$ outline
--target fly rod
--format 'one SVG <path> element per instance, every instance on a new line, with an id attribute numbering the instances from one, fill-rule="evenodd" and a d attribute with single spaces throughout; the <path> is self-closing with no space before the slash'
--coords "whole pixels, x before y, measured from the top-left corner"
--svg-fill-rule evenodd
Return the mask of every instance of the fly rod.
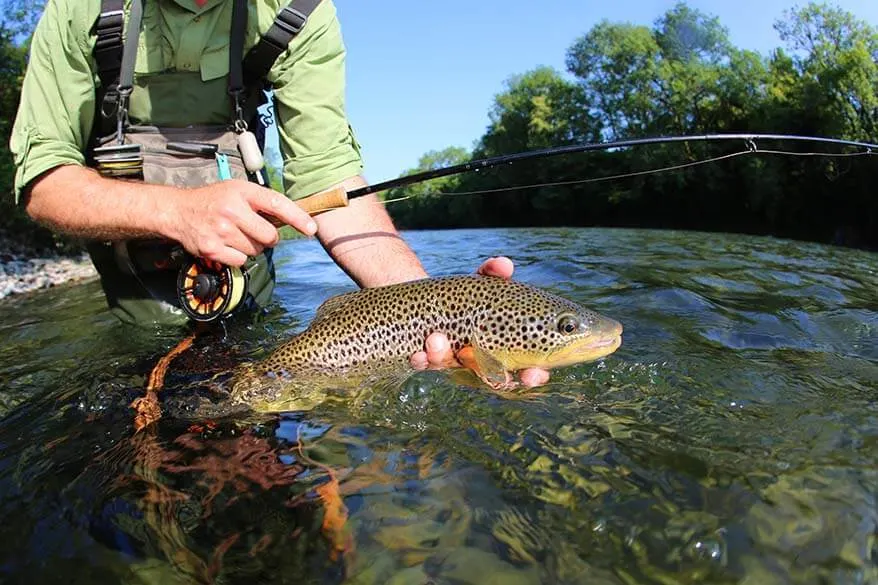
<path id="1" fill-rule="evenodd" d="M 779 134 L 747 133 L 729 133 L 727 134 L 712 134 L 650 137 L 595 143 L 578 144 L 548 148 L 497 156 L 466 162 L 412 174 L 347 191 L 342 188 L 338 188 L 312 195 L 297 201 L 297 204 L 312 215 L 347 205 L 349 200 L 364 196 L 418 183 L 441 177 L 477 171 L 528 160 L 548 158 L 567 154 L 616 149 L 646 145 L 691 142 L 744 141 L 753 152 L 759 151 L 754 141 L 787 141 L 828 144 L 861 148 L 869 152 L 878 152 L 878 144 L 834 138 Z"/>
<path id="2" fill-rule="evenodd" d="M 878 153 L 878 144 L 831 138 L 780 134 L 733 133 L 678 136 L 659 136 L 599 143 L 587 143 L 547 148 L 481 159 L 416 173 L 346 191 L 342 186 L 311 195 L 296 201 L 297 205 L 312 215 L 348 206 L 351 199 L 410 185 L 441 177 L 477 171 L 527 160 L 541 159 L 568 154 L 627 148 L 645 145 L 690 142 L 743 141 L 750 152 L 760 152 L 755 141 L 790 141 L 827 144 L 865 149 L 864 154 Z M 178 272 L 177 295 L 184 312 L 195 321 L 210 322 L 227 317 L 246 296 L 249 286 L 248 275 L 239 268 L 227 266 L 201 258 L 189 258 Z M 270 216 L 264 216 L 277 227 L 283 227 L 282 221 Z"/>

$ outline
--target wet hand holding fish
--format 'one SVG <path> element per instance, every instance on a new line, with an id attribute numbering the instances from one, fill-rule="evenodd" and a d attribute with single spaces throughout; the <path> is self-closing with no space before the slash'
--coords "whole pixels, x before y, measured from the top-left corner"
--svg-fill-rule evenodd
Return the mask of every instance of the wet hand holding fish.
<path id="1" fill-rule="evenodd" d="M 308 328 L 278 348 L 264 360 L 247 366 L 231 391 L 235 403 L 262 399 L 262 383 L 280 380 L 312 380 L 325 377 L 366 379 L 411 369 L 408 357 L 422 349 L 428 335 L 437 331 L 445 333 L 459 362 L 492 388 L 504 390 L 513 386 L 512 372 L 528 368 L 551 369 L 595 360 L 613 353 L 621 344 L 622 324 L 569 300 L 528 284 L 497 277 L 476 274 L 426 279 L 362 290 L 333 297 L 320 306 Z"/>

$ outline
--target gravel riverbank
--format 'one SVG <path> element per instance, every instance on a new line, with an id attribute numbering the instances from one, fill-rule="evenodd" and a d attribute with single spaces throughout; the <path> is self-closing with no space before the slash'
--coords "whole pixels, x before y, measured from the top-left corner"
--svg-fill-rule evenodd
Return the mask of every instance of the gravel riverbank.
<path id="1" fill-rule="evenodd" d="M 97 273 L 86 254 L 72 257 L 49 253 L 37 254 L 26 249 L 15 241 L 0 237 L 0 299 L 15 295 L 52 287 L 65 283 L 98 277 Z"/>

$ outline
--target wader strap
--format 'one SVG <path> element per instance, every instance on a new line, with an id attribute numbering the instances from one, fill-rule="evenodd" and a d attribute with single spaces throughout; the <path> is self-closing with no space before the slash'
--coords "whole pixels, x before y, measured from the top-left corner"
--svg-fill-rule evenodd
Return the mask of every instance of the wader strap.
<path id="1" fill-rule="evenodd" d="M 320 0 L 294 0 L 280 11 L 268 31 L 260 38 L 244 58 L 243 47 L 245 39 L 247 11 L 245 1 L 242 8 L 237 5 L 242 3 L 237 0 L 233 10 L 233 25 L 230 43 L 230 89 L 238 90 L 264 83 L 271 68 L 278 57 L 305 25 L 309 16 L 319 4 Z M 101 128 L 101 118 L 112 116 L 112 112 L 105 107 L 105 98 L 116 104 L 118 85 L 132 87 L 135 51 L 131 51 L 130 64 L 126 68 L 123 48 L 124 0 L 101 0 L 101 11 L 92 29 L 97 38 L 93 54 L 96 61 L 100 85 L 97 89 L 99 113 L 95 116 L 96 128 Z M 128 25 L 136 24 L 134 39 L 139 36 L 142 13 L 142 1 L 133 0 Z M 121 79 L 123 69 L 131 73 L 132 77 L 127 83 Z M 238 38 L 235 33 L 239 28 L 241 32 Z M 129 44 L 129 39 L 125 38 L 125 45 Z"/>
<path id="2" fill-rule="evenodd" d="M 99 80 L 96 89 L 96 108 L 89 143 L 88 154 L 90 158 L 91 149 L 99 136 L 104 136 L 113 131 L 110 121 L 115 117 L 116 94 L 122 55 L 124 19 L 124 0 L 101 0 L 101 11 L 92 28 L 91 34 L 97 35 L 93 52 Z"/>
<path id="3" fill-rule="evenodd" d="M 133 90 L 134 71 L 143 13 L 143 0 L 132 0 L 130 10 L 128 27 L 124 42 L 117 93 L 117 140 L 121 145 L 124 139 L 123 132 L 128 123 L 128 100 Z"/>
<path id="4" fill-rule="evenodd" d="M 120 93 L 128 91 L 129 95 L 133 88 L 134 70 L 136 59 L 138 42 L 141 30 L 141 26 L 143 13 L 143 0 L 132 0 L 129 18 L 128 28 L 124 44 L 120 69 L 119 86 Z"/>
<path id="5" fill-rule="evenodd" d="M 248 14 L 247 11 L 247 0 L 234 0 L 232 16 L 232 28 L 230 33 L 229 66 L 229 94 L 240 93 L 244 91 L 243 64 L 242 64 Z"/>
<path id="6" fill-rule="evenodd" d="M 99 77 L 104 88 L 115 86 L 121 64 L 121 51 L 123 39 L 124 14 L 123 9 L 124 0 L 101 0 L 101 11 L 93 27 L 92 32 L 97 37 L 94 52 Z"/>
<path id="7" fill-rule="evenodd" d="M 252 86 L 257 83 L 264 82 L 272 66 L 280 54 L 285 51 L 292 39 L 300 32 L 307 22 L 308 17 L 319 4 L 321 0 L 293 0 L 290 4 L 282 9 L 275 19 L 272 25 L 248 53 L 244 60 L 244 81 L 247 86 Z"/>
<path id="8" fill-rule="evenodd" d="M 245 89 L 243 71 L 243 56 L 248 16 L 247 7 L 247 0 L 234 0 L 232 15 L 232 25 L 230 35 L 228 92 L 232 99 L 233 105 L 233 112 L 236 130 L 241 133 L 246 127 L 243 117 L 243 104 Z"/>

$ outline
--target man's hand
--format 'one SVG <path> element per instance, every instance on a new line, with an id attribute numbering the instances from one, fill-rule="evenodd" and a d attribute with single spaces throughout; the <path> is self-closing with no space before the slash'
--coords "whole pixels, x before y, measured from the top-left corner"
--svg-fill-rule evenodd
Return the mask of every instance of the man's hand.
<path id="1" fill-rule="evenodd" d="M 416 353 L 411 356 L 410 363 L 416 369 L 437 369 L 453 367 L 460 367 L 451 349 L 450 343 L 446 335 L 442 333 L 433 333 L 426 339 L 426 351 Z M 479 274 L 496 276 L 504 278 L 511 278 L 514 268 L 512 261 L 505 257 L 495 257 L 485 261 L 478 270 Z M 549 371 L 537 368 L 532 368 L 521 371 L 519 375 L 522 384 L 527 387 L 534 387 L 546 384 L 550 376 Z"/>
<path id="2" fill-rule="evenodd" d="M 248 257 L 258 255 L 265 248 L 278 244 L 279 232 L 266 216 L 276 219 L 308 236 L 314 235 L 317 230 L 317 223 L 296 204 L 281 194 L 243 180 L 227 180 L 195 189 L 178 192 L 164 230 L 171 238 L 179 242 L 193 255 L 233 266 L 242 266 Z"/>
<path id="3" fill-rule="evenodd" d="M 179 241 L 191 254 L 234 266 L 241 266 L 248 256 L 259 254 L 264 248 L 276 245 L 279 237 L 276 225 L 288 224 L 308 236 L 314 235 L 318 225 L 305 211 L 282 194 L 243 180 L 228 180 L 194 189 L 186 189 L 103 178 L 92 169 L 75 165 L 65 165 L 52 169 L 37 179 L 27 194 L 27 211 L 33 219 L 55 230 L 83 239 L 118 240 L 137 238 L 165 238 Z"/>

